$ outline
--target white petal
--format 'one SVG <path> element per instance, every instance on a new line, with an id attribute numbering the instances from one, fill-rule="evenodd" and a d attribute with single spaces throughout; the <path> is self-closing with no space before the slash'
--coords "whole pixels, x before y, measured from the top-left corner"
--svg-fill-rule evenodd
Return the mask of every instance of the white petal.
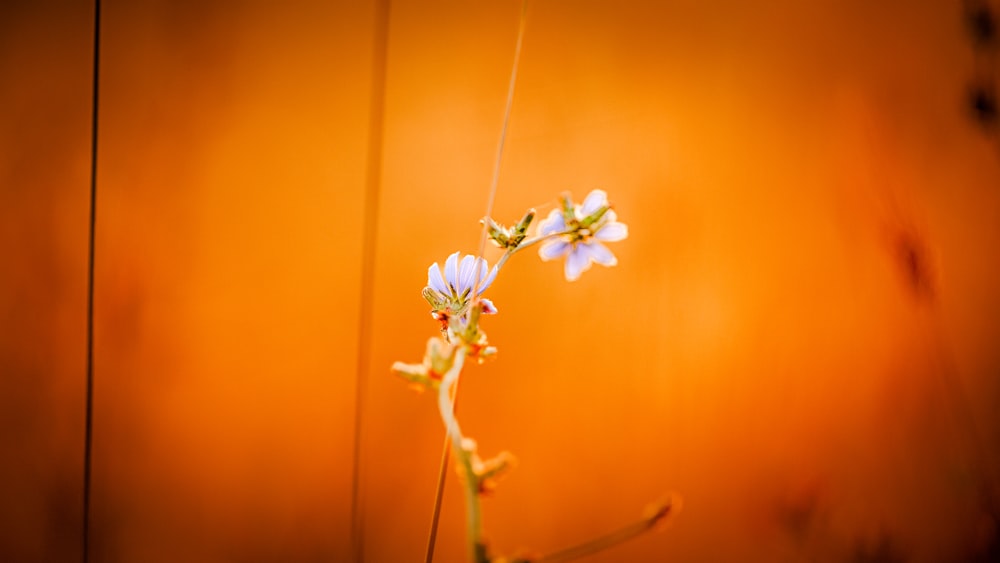
<path id="1" fill-rule="evenodd" d="M 476 256 L 471 272 L 469 284 L 476 289 L 476 294 L 481 293 L 483 280 L 487 273 L 487 265 L 484 259 Z"/>
<path id="2" fill-rule="evenodd" d="M 628 230 L 627 225 L 617 222 L 607 222 L 599 228 L 593 236 L 599 241 L 613 242 L 623 240 L 628 237 Z"/>
<path id="3" fill-rule="evenodd" d="M 597 263 L 606 266 L 614 266 L 617 264 L 617 260 L 613 253 L 602 244 L 596 241 L 592 241 L 587 244 L 590 251 L 589 253 L 592 260 Z"/>
<path id="4" fill-rule="evenodd" d="M 478 290 L 478 294 L 482 294 L 492 283 L 496 277 L 498 272 L 496 264 L 489 272 L 485 279 L 484 278 L 481 282 Z M 485 260 L 483 261 L 484 269 L 486 266 Z"/>
<path id="5" fill-rule="evenodd" d="M 596 189 L 589 193 L 579 210 L 580 217 L 583 218 L 592 214 L 602 207 L 608 205 L 607 193 L 602 190 Z"/>
<path id="6" fill-rule="evenodd" d="M 568 281 L 574 281 L 579 278 L 583 271 L 589 269 L 591 260 L 589 252 L 588 246 L 583 244 L 577 244 L 569 254 L 565 264 L 565 276 Z"/>
<path id="7" fill-rule="evenodd" d="M 459 268 L 457 292 L 460 295 L 472 286 L 473 278 L 475 271 L 475 258 L 471 255 L 466 255 L 461 261 Z"/>
<path id="8" fill-rule="evenodd" d="M 570 251 L 570 244 L 561 240 L 549 240 L 542 243 L 539 248 L 539 255 L 543 261 L 547 261 L 560 258 Z"/>
<path id="9" fill-rule="evenodd" d="M 481 287 L 484 279 L 488 273 L 488 265 L 484 258 L 477 258 L 476 261 L 475 276 L 474 281 L 477 285 Z"/>
<path id="10" fill-rule="evenodd" d="M 458 262 L 459 252 L 455 252 L 447 258 L 444 269 L 444 275 L 449 285 L 453 288 L 457 288 L 458 274 Z"/>
<path id="11" fill-rule="evenodd" d="M 435 263 L 431 265 L 428 271 L 428 286 L 430 287 L 439 293 L 446 295 L 450 295 L 450 292 L 445 281 L 442 276 L 439 264 L 435 262 Z"/>
<path id="12" fill-rule="evenodd" d="M 545 236 L 566 231 L 567 229 L 562 213 L 561 209 L 553 209 L 546 219 L 542 220 L 539 224 L 539 228 L 538 232 L 540 236 Z"/>

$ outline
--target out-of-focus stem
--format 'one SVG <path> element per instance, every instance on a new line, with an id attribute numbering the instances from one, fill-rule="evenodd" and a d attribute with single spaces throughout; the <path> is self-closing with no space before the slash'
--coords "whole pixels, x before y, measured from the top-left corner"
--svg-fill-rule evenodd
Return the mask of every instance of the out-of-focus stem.
<path id="1" fill-rule="evenodd" d="M 454 414 L 454 404 L 449 391 L 457 382 L 464 363 L 465 353 L 465 347 L 460 347 L 457 351 L 452 367 L 443 377 L 438 391 L 438 404 L 440 413 L 452 445 L 453 452 L 457 460 L 461 464 L 465 474 L 467 529 L 467 535 L 471 560 L 477 561 L 480 551 L 482 527 L 481 522 L 481 513 L 478 492 L 478 486 L 472 465 L 470 454 L 462 446 L 463 437 L 457 420 Z"/>
<path id="2" fill-rule="evenodd" d="M 462 448 L 459 441 L 456 445 L 454 441 L 452 445 L 457 457 L 462 463 L 465 474 L 464 482 L 465 486 L 467 532 L 470 554 L 470 560 L 479 563 L 488 563 L 481 548 L 482 525 L 478 486 L 477 480 L 473 470 L 469 453 Z"/>
<path id="3" fill-rule="evenodd" d="M 656 509 L 653 513 L 640 520 L 608 534 L 578 545 L 535 559 L 531 563 L 556 563 L 569 561 L 585 557 L 615 546 L 638 536 L 654 528 L 660 521 L 669 516 L 673 509 L 673 501 L 667 501 Z"/>
<path id="4" fill-rule="evenodd" d="M 449 460 L 450 446 L 450 440 L 447 435 L 445 437 L 439 471 L 437 484 L 435 492 L 435 500 L 433 508 L 427 546 L 425 553 L 425 563 L 431 563 L 433 559 L 436 542 L 437 531 L 444 488 L 445 477 Z"/>
<path id="5" fill-rule="evenodd" d="M 425 563 L 432 563 L 435 549 L 438 525 L 439 521 L 445 483 L 450 460 L 451 442 L 449 433 L 446 431 L 443 444 L 437 484 L 435 491 L 435 500 L 433 508 L 427 546 L 425 553 Z M 458 393 L 461 380 L 457 381 L 451 394 L 452 406 L 452 413 L 455 414 L 457 410 Z"/>

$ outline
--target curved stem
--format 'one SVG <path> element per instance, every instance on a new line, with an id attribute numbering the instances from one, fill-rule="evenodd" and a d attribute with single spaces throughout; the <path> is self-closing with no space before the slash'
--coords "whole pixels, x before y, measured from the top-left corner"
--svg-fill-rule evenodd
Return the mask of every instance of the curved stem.
<path id="1" fill-rule="evenodd" d="M 561 232 L 548 234 L 549 235 L 538 236 L 526 240 L 514 248 L 508 250 L 497 263 L 497 268 L 498 272 L 511 256 L 512 256 L 522 249 L 529 247 L 549 239 L 561 236 L 572 234 L 574 230 L 569 230 Z"/>
<path id="2" fill-rule="evenodd" d="M 457 382 L 464 363 L 465 348 L 458 348 L 452 367 L 444 376 L 439 387 L 438 398 L 438 407 L 447 431 L 455 457 L 461 464 L 465 474 L 467 529 L 467 536 L 471 558 L 475 561 L 480 561 L 482 528 L 481 523 L 481 514 L 477 484 L 470 454 L 464 449 L 462 444 L 463 438 L 460 427 L 454 413 L 454 403 L 451 396 L 450 390 Z"/>
<path id="3" fill-rule="evenodd" d="M 589 541 L 542 557 L 532 563 L 556 563 L 569 561 L 585 557 L 615 546 L 638 536 L 652 529 L 673 511 L 673 502 L 669 501 L 661 506 L 653 513 L 640 520 L 608 534 Z"/>

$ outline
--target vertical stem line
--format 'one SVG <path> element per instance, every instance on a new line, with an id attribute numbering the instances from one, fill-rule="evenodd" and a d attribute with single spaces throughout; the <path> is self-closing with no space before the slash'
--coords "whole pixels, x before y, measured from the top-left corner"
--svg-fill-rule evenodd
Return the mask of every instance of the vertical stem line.
<path id="1" fill-rule="evenodd" d="M 436 542 L 437 532 L 440 515 L 441 504 L 443 499 L 444 484 L 447 473 L 447 468 L 450 458 L 450 439 L 446 431 L 443 445 L 433 508 L 430 527 L 425 555 L 424 563 L 431 563 L 433 559 Z"/>
<path id="2" fill-rule="evenodd" d="M 390 0 L 376 0 L 371 77 L 371 98 L 369 112 L 369 138 L 364 209 L 360 298 L 357 332 L 358 342 L 356 376 L 353 462 L 352 466 L 351 531 L 352 560 L 356 563 L 364 562 L 364 512 L 362 466 L 363 440 L 363 418 L 371 352 L 375 256 L 377 239 L 377 225 L 383 151 L 385 91 L 390 9 Z"/>
<path id="3" fill-rule="evenodd" d="M 510 118 L 521 53 L 526 24 L 527 6 L 527 0 L 522 0 L 517 39 L 508 88 L 503 120 L 496 153 L 486 209 L 486 217 L 491 216 L 496 197 L 498 186 L 499 175 Z M 478 256 L 483 257 L 488 230 L 485 221 L 481 232 L 478 250 Z M 476 296 L 478 288 L 478 279 L 472 294 Z"/>
<path id="4" fill-rule="evenodd" d="M 450 435 L 446 429 L 443 443 L 434 503 L 425 555 L 425 563 L 432 563 L 434 554 L 444 488 L 451 451 L 451 440 Z M 451 396 L 452 406 L 452 417 L 456 417 L 458 394 L 462 379 L 457 379 Z"/>
<path id="5" fill-rule="evenodd" d="M 93 63 L 92 88 L 89 206 L 87 281 L 86 343 L 85 433 L 84 440 L 83 483 L 82 561 L 88 563 L 90 558 L 90 516 L 93 427 L 94 357 L 94 293 L 97 189 L 98 108 L 100 45 L 101 0 L 94 0 Z"/>

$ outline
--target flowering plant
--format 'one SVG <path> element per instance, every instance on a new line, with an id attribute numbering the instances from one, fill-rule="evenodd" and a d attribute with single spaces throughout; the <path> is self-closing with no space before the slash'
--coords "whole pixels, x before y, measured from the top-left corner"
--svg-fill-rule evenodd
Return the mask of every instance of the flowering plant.
<path id="1" fill-rule="evenodd" d="M 497 314 L 497 307 L 482 295 L 491 285 L 509 259 L 522 250 L 537 244 L 540 258 L 546 261 L 565 258 L 564 273 L 567 281 L 574 281 L 595 262 L 605 266 L 616 266 L 617 258 L 603 243 L 624 240 L 628 234 L 627 226 L 619 221 L 603 190 L 593 190 L 581 204 L 574 203 L 568 193 L 560 197 L 560 205 L 541 221 L 534 236 L 528 237 L 536 212 L 530 209 L 518 223 L 508 228 L 487 217 L 482 221 L 489 240 L 505 252 L 492 269 L 483 258 L 455 252 L 446 259 L 443 268 L 437 262 L 430 266 L 423 296 L 430 305 L 432 318 L 439 323 L 440 335 L 429 339 L 423 361 L 418 364 L 394 363 L 392 371 L 418 389 L 436 391 L 438 407 L 465 492 L 469 556 L 476 563 L 494 562 L 563 561 L 577 558 L 621 542 L 651 528 L 678 507 L 673 498 L 654 506 L 642 520 L 611 534 L 546 557 L 508 559 L 491 554 L 483 537 L 479 496 L 494 491 L 498 481 L 514 464 L 514 457 L 507 451 L 487 460 L 480 458 L 475 441 L 463 434 L 455 413 L 455 386 L 468 359 L 480 363 L 495 356 L 497 350 L 488 343 L 486 334 L 480 327 L 481 316 Z M 436 505 L 427 560 L 432 559 L 437 509 Z"/>

